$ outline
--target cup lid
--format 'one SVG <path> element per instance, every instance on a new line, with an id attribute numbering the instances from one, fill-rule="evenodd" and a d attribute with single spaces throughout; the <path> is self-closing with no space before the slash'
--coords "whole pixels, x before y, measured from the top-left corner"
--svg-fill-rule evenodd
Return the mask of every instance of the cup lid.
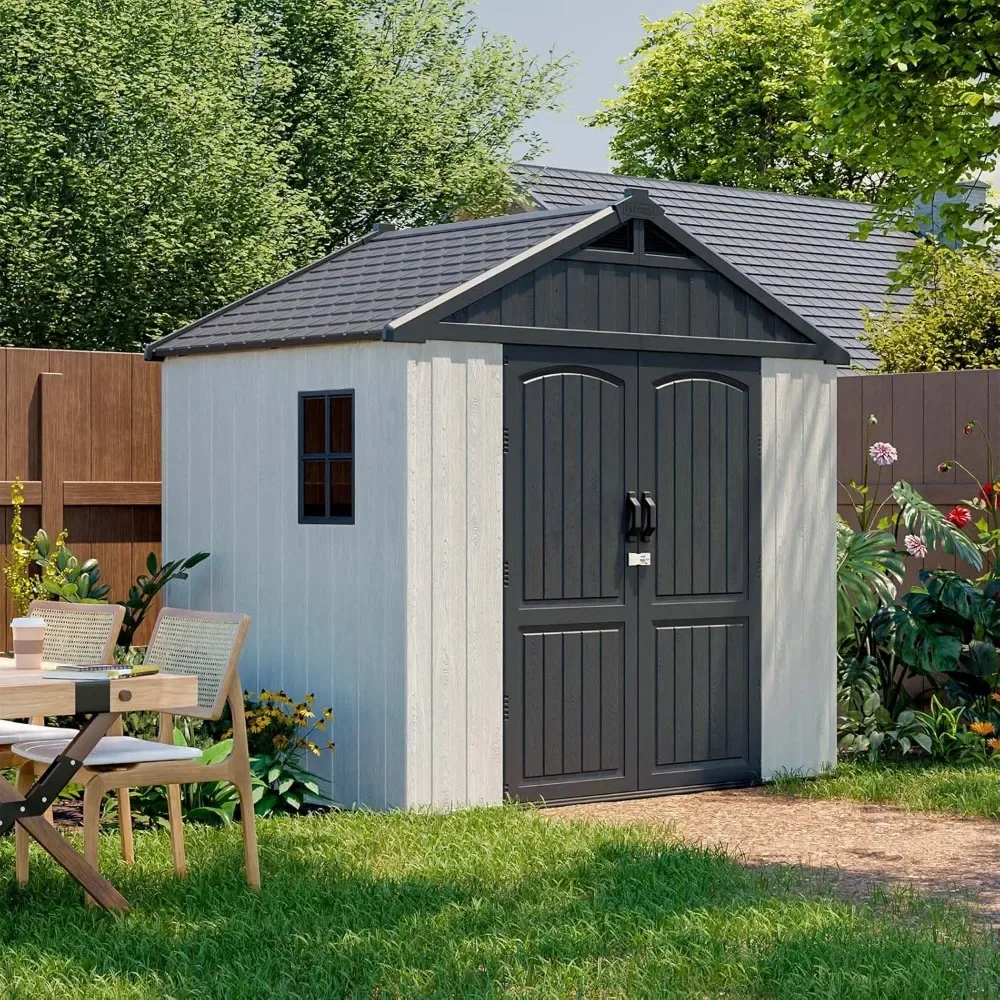
<path id="1" fill-rule="evenodd" d="M 15 617 L 11 622 L 11 627 L 45 627 L 45 623 L 44 619 L 37 617 Z"/>

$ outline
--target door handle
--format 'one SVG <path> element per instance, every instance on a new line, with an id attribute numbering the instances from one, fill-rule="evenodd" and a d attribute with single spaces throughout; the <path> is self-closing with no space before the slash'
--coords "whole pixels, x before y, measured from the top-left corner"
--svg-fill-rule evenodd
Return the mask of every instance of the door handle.
<path id="1" fill-rule="evenodd" d="M 630 541 L 635 540 L 639 531 L 639 526 L 641 507 L 636 491 L 628 491 L 626 495 L 628 522 L 626 534 L 626 539 Z"/>
<path id="2" fill-rule="evenodd" d="M 657 513 L 655 501 L 652 493 L 645 490 L 642 494 L 642 506 L 643 510 L 642 525 L 640 536 L 642 541 L 648 541 L 656 530 L 657 524 Z"/>

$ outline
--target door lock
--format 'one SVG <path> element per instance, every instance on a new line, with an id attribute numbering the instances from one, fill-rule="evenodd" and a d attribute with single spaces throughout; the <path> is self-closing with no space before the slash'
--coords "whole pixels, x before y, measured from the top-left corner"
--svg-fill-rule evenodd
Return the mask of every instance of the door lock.
<path id="1" fill-rule="evenodd" d="M 628 567 L 651 566 L 651 552 L 628 552 Z"/>

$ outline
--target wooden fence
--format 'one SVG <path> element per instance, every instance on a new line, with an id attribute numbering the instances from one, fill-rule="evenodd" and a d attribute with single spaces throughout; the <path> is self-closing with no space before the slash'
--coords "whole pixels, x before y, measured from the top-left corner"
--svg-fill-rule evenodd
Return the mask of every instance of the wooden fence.
<path id="1" fill-rule="evenodd" d="M 142 355 L 52 350 L 0 349 L 0 519 L 2 523 L 0 554 L 6 559 L 10 530 L 10 482 L 20 476 L 25 488 L 24 533 L 29 536 L 42 525 L 53 539 L 64 526 L 69 532 L 68 543 L 80 559 L 95 557 L 100 561 L 104 580 L 111 584 L 111 598 L 121 598 L 143 568 L 148 551 L 160 552 L 160 365 L 144 362 Z M 15 612 L 4 586 L 0 615 L 5 626 Z"/>
<path id="2" fill-rule="evenodd" d="M 979 429 L 968 435 L 963 431 L 968 421 L 977 421 L 997 445 L 1000 459 L 1000 371 L 964 371 L 848 377 L 838 379 L 838 480 L 843 484 L 853 478 L 860 483 L 864 469 L 863 461 L 869 461 L 870 484 L 876 482 L 877 468 L 864 453 L 865 425 L 869 415 L 875 415 L 879 423 L 871 429 L 870 441 L 890 441 L 898 451 L 898 461 L 889 469 L 884 469 L 879 496 L 884 497 L 895 480 L 904 479 L 917 488 L 923 496 L 945 511 L 975 495 L 979 486 L 959 465 L 941 473 L 940 463 L 956 461 L 983 481 L 987 474 L 987 446 Z M 922 565 L 957 567 L 954 558 L 932 552 Z M 842 488 L 838 492 L 839 512 L 853 523 L 853 513 Z M 915 582 L 921 562 L 910 559 L 906 585 Z"/>

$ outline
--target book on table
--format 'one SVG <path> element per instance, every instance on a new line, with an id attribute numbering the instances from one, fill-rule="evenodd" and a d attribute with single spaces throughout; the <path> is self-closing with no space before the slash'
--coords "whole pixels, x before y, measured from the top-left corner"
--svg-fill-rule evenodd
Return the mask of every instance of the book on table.
<path id="1" fill-rule="evenodd" d="M 54 668 L 43 673 L 43 679 L 68 680 L 92 679 L 97 680 L 108 680 L 147 676 L 158 673 L 159 667 L 152 665 L 138 665 L 134 666 L 110 664 L 102 665 L 56 664 Z"/>

